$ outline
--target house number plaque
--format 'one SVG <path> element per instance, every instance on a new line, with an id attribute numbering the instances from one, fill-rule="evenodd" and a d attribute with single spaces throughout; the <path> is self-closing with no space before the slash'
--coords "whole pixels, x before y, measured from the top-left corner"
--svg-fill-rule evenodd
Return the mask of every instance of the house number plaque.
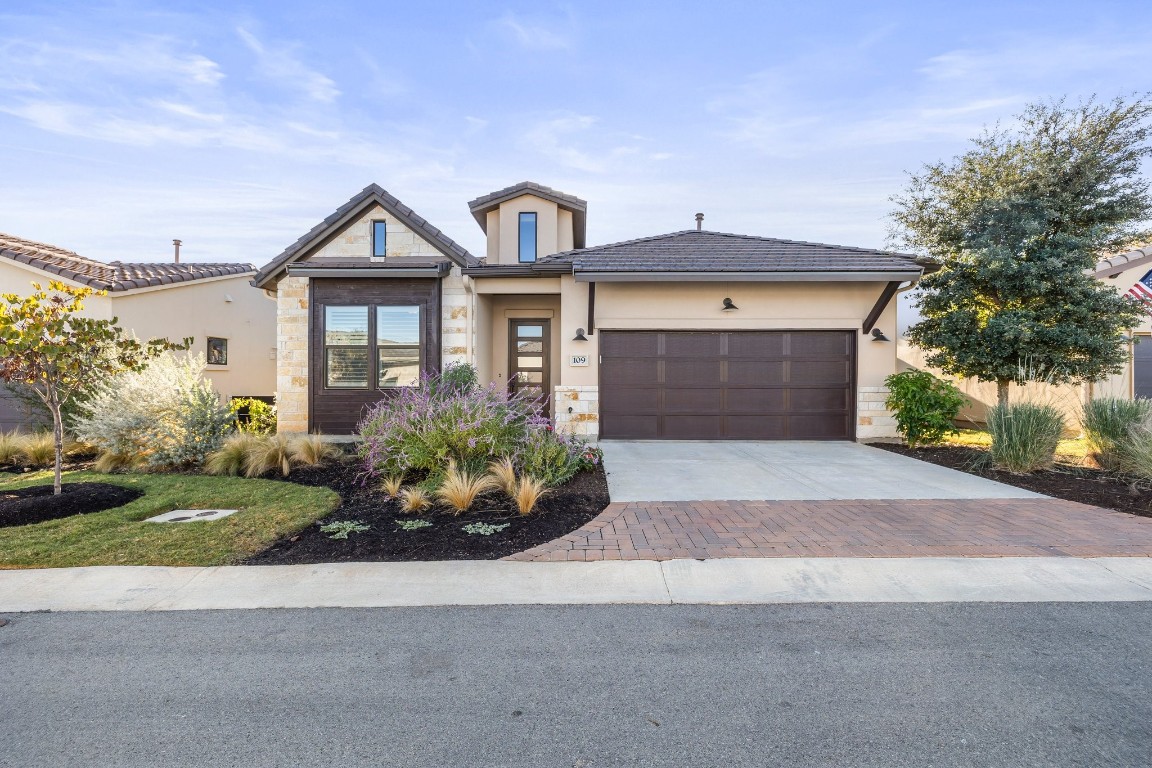
<path id="1" fill-rule="evenodd" d="M 587 367 L 589 364 L 587 355 L 570 355 L 570 365 L 576 367 Z"/>

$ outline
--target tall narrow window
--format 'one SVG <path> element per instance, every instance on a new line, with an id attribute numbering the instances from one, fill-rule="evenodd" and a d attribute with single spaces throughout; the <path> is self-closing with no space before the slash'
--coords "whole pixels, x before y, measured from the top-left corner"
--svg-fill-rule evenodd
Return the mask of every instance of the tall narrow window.
<path id="1" fill-rule="evenodd" d="M 372 256 L 375 258 L 384 258 L 387 254 L 387 221 L 372 221 Z"/>
<path id="2" fill-rule="evenodd" d="M 354 388 L 365 389 L 369 387 L 369 308 L 365 306 L 326 306 L 324 316 L 325 373 L 325 383 L 328 388 Z"/>
<path id="3" fill-rule="evenodd" d="M 420 345 L 420 306 L 377 306 L 376 311 L 377 360 L 377 386 L 381 389 L 416 386 L 419 382 L 421 360 Z"/>
<path id="4" fill-rule="evenodd" d="M 524 263 L 535 262 L 537 257 L 537 214 L 533 212 L 521 212 L 519 216 L 519 262 Z"/>

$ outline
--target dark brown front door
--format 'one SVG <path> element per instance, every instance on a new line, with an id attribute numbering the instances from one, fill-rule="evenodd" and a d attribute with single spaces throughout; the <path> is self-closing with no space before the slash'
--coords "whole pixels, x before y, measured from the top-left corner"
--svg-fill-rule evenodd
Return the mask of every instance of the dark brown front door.
<path id="1" fill-rule="evenodd" d="M 550 320 L 540 320 L 518 319 L 510 321 L 509 334 L 509 385 L 512 392 L 524 391 L 534 398 L 539 398 L 547 411 L 548 396 L 550 392 Z"/>
<path id="2" fill-rule="evenodd" d="M 856 332 L 847 331 L 650 332 L 602 331 L 600 341 L 600 403 L 601 437 L 611 439 L 853 439 L 853 404 Z"/>

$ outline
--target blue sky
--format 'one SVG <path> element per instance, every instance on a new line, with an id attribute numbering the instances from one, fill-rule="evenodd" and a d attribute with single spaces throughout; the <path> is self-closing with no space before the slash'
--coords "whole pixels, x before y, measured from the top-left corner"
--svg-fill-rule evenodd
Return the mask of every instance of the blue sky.
<path id="1" fill-rule="evenodd" d="M 588 240 L 594 244 L 691 228 L 695 211 L 704 211 L 709 229 L 862 246 L 884 245 L 890 196 L 902 188 L 907 170 L 959 153 L 983 125 L 1009 118 L 1029 101 L 1064 95 L 1107 97 L 1152 91 L 1148 30 L 1152 28 L 1152 3 L 1142 2 L 665 2 L 494 3 L 308 2 L 16 2 L 0 4 L 0 231 L 53 243 L 102 260 L 166 260 L 178 236 L 188 260 L 266 262 L 366 184 L 379 183 L 475 253 L 483 254 L 483 235 L 466 210 L 468 199 L 528 178 L 589 200 Z"/>

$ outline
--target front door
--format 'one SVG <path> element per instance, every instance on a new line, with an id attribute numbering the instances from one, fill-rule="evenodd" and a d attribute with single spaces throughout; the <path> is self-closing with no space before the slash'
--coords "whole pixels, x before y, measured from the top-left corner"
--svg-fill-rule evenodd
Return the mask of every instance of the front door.
<path id="1" fill-rule="evenodd" d="M 540 399 L 546 414 L 548 410 L 548 396 L 550 392 L 550 321 L 546 319 L 540 320 L 517 319 L 510 321 L 509 334 L 509 385 L 512 393 L 523 391 L 531 397 Z"/>

